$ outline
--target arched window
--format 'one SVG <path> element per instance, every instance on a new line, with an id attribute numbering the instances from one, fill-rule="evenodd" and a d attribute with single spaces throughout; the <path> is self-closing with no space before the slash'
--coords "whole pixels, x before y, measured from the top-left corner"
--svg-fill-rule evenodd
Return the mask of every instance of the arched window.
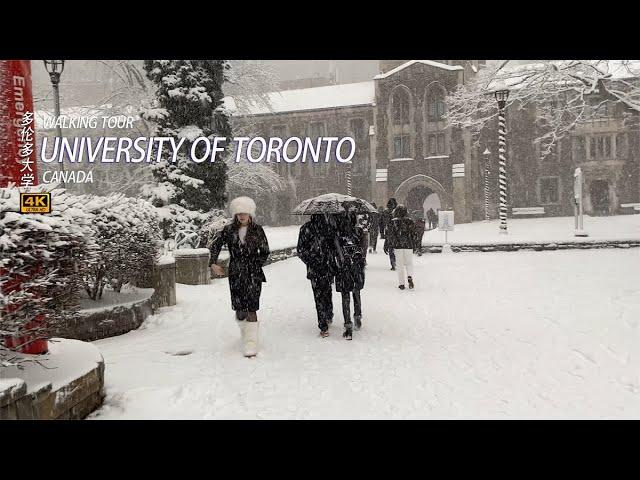
<path id="1" fill-rule="evenodd" d="M 392 99 L 392 116 L 394 125 L 402 125 L 410 123 L 410 104 L 409 93 L 402 88 L 397 88 L 393 94 Z"/>
<path id="2" fill-rule="evenodd" d="M 428 98 L 427 113 L 428 121 L 438 121 L 442 120 L 445 113 L 445 90 L 441 87 L 434 87 L 429 90 L 428 94 Z"/>

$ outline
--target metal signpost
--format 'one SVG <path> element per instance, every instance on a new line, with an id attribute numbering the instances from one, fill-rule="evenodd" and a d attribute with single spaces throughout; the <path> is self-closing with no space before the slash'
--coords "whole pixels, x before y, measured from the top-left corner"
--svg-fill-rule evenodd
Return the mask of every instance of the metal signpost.
<path id="1" fill-rule="evenodd" d="M 448 242 L 448 231 L 453 231 L 455 223 L 454 222 L 454 211 L 444 211 L 440 210 L 442 211 L 438 211 L 438 229 L 445 232 L 445 243 L 442 249 L 442 253 L 451 252 L 451 248 Z"/>
<path id="2" fill-rule="evenodd" d="M 574 200 L 575 222 L 575 227 L 574 236 L 581 237 L 586 237 L 589 235 L 584 231 L 583 224 L 583 176 L 581 168 L 577 167 L 574 173 Z"/>

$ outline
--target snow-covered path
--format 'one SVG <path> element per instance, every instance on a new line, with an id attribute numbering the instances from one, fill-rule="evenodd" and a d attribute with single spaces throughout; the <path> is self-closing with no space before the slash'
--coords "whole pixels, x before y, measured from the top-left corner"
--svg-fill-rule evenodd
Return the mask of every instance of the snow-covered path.
<path id="1" fill-rule="evenodd" d="M 106 405 L 91 418 L 186 418 L 191 419 L 238 418 L 288 419 L 377 418 L 640 418 L 640 249 L 621 250 L 452 254 L 416 256 L 416 291 L 399 291 L 395 272 L 389 271 L 388 257 L 381 253 L 368 256 L 367 283 L 363 294 L 363 328 L 350 343 L 342 339 L 342 319 L 338 294 L 334 294 L 335 319 L 329 339 L 319 339 L 311 290 L 301 262 L 295 258 L 267 266 L 261 311 L 261 351 L 256 359 L 246 359 L 240 354 L 239 333 L 230 313 L 227 279 L 217 280 L 209 286 L 178 286 L 178 305 L 163 309 L 134 333 L 95 342 L 106 358 Z"/>

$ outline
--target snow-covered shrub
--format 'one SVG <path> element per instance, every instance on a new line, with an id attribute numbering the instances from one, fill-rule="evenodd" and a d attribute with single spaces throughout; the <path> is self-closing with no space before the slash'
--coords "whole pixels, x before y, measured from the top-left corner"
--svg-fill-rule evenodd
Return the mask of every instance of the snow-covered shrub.
<path id="1" fill-rule="evenodd" d="M 78 293 L 81 289 L 88 265 L 95 260 L 97 248 L 93 240 L 89 216 L 78 206 L 77 197 L 68 194 L 62 189 L 52 190 L 52 209 L 50 214 L 22 214 L 19 209 L 20 191 L 26 189 L 0 189 L 0 339 L 7 337 L 20 337 L 27 329 L 31 332 L 23 338 L 33 341 L 38 338 L 45 338 L 78 309 Z M 11 348 L 0 347 L 0 362 L 7 362 L 12 355 L 11 350 L 19 350 L 20 345 L 15 345 Z M 46 187 L 30 188 L 31 192 L 46 191 Z"/>
<path id="2" fill-rule="evenodd" d="M 200 240 L 199 248 L 210 248 L 214 235 L 222 229 L 230 220 L 227 218 L 222 210 L 216 210 L 209 213 L 209 216 L 199 230 Z"/>
<path id="3" fill-rule="evenodd" d="M 207 235 L 206 226 L 219 221 L 224 217 L 223 211 L 216 209 L 206 213 L 190 210 L 175 204 L 171 204 L 164 207 L 156 208 L 159 218 L 160 234 L 164 240 L 173 240 L 178 232 L 183 231 L 192 231 L 198 233 L 201 239 L 200 245 L 202 245 L 203 240 Z"/>
<path id="4" fill-rule="evenodd" d="M 91 226 L 98 248 L 99 258 L 90 267 L 90 272 L 86 280 L 86 290 L 90 298 L 96 300 L 101 298 L 104 287 L 109 284 L 117 293 L 125 283 L 132 282 L 139 276 L 152 269 L 158 255 L 159 228 L 157 210 L 148 202 L 115 194 L 106 197 L 84 196 L 81 199 L 86 209 L 92 216 Z"/>

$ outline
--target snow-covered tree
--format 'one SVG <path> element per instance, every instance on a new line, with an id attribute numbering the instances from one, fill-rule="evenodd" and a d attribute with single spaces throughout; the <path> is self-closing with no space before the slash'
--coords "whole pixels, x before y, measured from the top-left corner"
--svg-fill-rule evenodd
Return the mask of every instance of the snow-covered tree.
<path id="1" fill-rule="evenodd" d="M 115 194 L 104 197 L 89 195 L 80 196 L 77 200 L 91 216 L 91 226 L 98 249 L 98 257 L 90 266 L 89 274 L 87 275 L 85 289 L 90 298 L 96 300 L 101 298 L 104 287 L 109 284 L 114 291 L 119 292 L 124 284 L 132 282 L 143 273 L 151 271 L 159 252 L 158 245 L 159 237 L 158 214 L 156 210 L 149 202 L 138 199 L 128 198 L 121 194 Z"/>
<path id="2" fill-rule="evenodd" d="M 19 214 L 19 188 L 0 189 L 0 365 L 12 363 L 15 351 L 19 351 L 22 345 L 38 338 L 49 338 L 78 308 L 78 293 L 82 290 L 84 276 L 88 270 L 88 266 L 96 259 L 97 247 L 93 239 L 89 215 L 83 210 L 75 197 L 60 189 L 52 190 L 52 211 L 48 214 Z M 22 339 L 8 348 L 2 342 L 7 337 Z M 45 187 L 40 187 L 35 191 L 46 191 Z"/>
<path id="3" fill-rule="evenodd" d="M 589 60 L 566 60 L 521 65 L 511 67 L 504 61 L 482 71 L 447 97 L 446 102 L 448 109 L 446 116 L 450 126 L 468 128 L 477 139 L 483 128 L 496 119 L 497 115 L 496 101 L 492 94 L 494 90 L 506 89 L 510 91 L 506 109 L 534 109 L 536 122 L 536 141 L 540 143 L 541 155 L 545 156 L 552 152 L 554 145 L 580 124 L 603 115 L 610 115 L 613 109 L 619 109 L 619 113 L 632 119 L 640 114 L 640 62 L 635 61 Z"/>
<path id="4" fill-rule="evenodd" d="M 222 89 L 228 64 L 223 60 L 145 60 L 144 65 L 148 77 L 157 87 L 156 96 L 157 106 L 146 110 L 143 114 L 144 118 L 155 122 L 158 126 L 156 135 L 186 139 L 175 163 L 165 159 L 154 164 L 152 168 L 155 184 L 144 189 L 143 194 L 157 206 L 175 204 L 193 211 L 205 212 L 223 205 L 225 200 L 226 165 L 223 154 L 218 153 L 213 163 L 207 159 L 201 163 L 191 162 L 189 154 L 192 143 L 197 137 L 231 137 L 231 129 L 227 116 L 222 107 L 223 94 Z M 199 151 L 199 157 L 203 157 L 203 151 Z"/>
<path id="5" fill-rule="evenodd" d="M 229 60 L 230 67 L 227 73 L 227 80 L 223 86 L 225 95 L 233 98 L 236 114 L 243 115 L 248 115 L 251 111 L 251 107 L 256 105 L 266 109 L 271 110 L 272 106 L 268 94 L 278 90 L 278 76 L 273 66 L 259 60 Z"/>
<path id="6" fill-rule="evenodd" d="M 229 115 L 235 135 L 245 137 L 265 136 L 266 132 L 261 132 L 256 117 L 251 115 L 252 109 L 257 106 L 263 109 L 272 110 L 270 94 L 278 89 L 278 77 L 274 67 L 262 61 L 241 60 L 243 61 L 230 61 L 230 67 L 227 81 L 224 85 L 224 91 L 228 99 L 232 98 L 233 112 Z M 235 162 L 237 145 L 233 143 L 227 162 L 228 166 L 227 193 L 229 199 L 242 195 L 249 195 L 256 199 L 260 211 L 264 214 L 275 208 L 275 195 L 287 191 L 290 187 L 285 178 L 278 174 L 275 168 L 275 164 L 253 163 L 249 162 L 246 157 L 246 152 L 242 152 L 239 158 L 239 162 Z"/>

